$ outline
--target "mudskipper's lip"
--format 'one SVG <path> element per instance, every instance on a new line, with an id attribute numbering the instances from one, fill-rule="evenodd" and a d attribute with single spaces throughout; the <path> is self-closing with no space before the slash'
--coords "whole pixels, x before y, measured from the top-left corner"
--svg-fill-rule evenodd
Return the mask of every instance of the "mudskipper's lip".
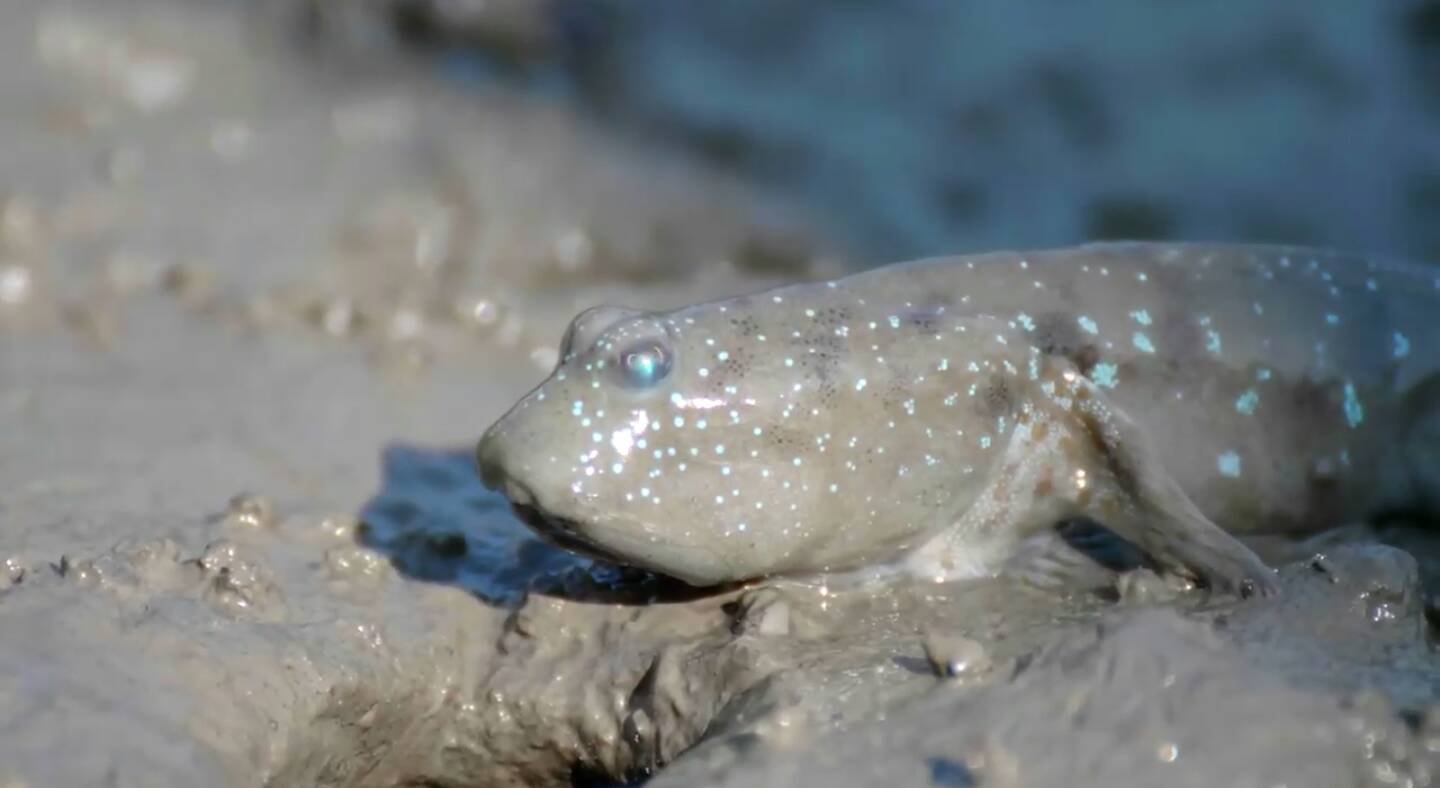
<path id="1" fill-rule="evenodd" d="M 545 541 L 555 546 L 590 558 L 613 563 L 620 563 L 615 557 L 579 535 L 577 523 L 570 519 L 547 514 L 530 502 L 520 502 L 512 498 L 511 507 L 519 519 Z"/>
<path id="2" fill-rule="evenodd" d="M 477 474 L 485 488 L 490 490 L 508 493 L 504 488 L 509 479 L 509 474 L 505 472 L 500 444 L 501 442 L 496 436 L 496 427 L 492 426 L 482 437 L 476 446 L 474 457 Z"/>
<path id="3" fill-rule="evenodd" d="M 592 558 L 615 563 L 615 558 L 581 536 L 577 521 L 547 513 L 536 504 L 536 497 L 528 487 L 506 474 L 503 479 L 495 478 L 493 489 L 502 489 L 516 516 L 544 540 L 558 547 Z"/>

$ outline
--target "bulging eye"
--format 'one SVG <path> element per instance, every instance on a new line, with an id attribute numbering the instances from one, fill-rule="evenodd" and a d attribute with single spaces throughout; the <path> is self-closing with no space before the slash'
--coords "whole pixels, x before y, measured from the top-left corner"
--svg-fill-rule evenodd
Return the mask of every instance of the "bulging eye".
<path id="1" fill-rule="evenodd" d="M 622 350 L 618 358 L 618 366 L 623 380 L 627 386 L 639 389 L 650 388 L 662 381 L 670 373 L 673 363 L 673 357 L 668 345 L 655 339 L 646 339 Z"/>
<path id="2" fill-rule="evenodd" d="M 598 306 L 582 311 L 569 325 L 561 341 L 559 354 L 562 360 L 568 360 L 574 355 L 587 351 L 603 331 L 621 322 L 635 317 L 643 313 L 636 310 L 621 307 L 607 306 Z"/>

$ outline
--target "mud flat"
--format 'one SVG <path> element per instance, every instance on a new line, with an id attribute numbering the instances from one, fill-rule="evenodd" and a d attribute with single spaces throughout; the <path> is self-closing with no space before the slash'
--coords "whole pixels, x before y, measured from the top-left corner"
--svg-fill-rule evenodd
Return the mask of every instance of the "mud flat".
<path id="1" fill-rule="evenodd" d="M 0 766 L 0 786 L 335 786 L 600 784 L 655 776 L 655 784 L 1268 785 L 1433 785 L 1440 751 L 1440 665 L 1434 645 L 1437 540 L 1422 529 L 1353 530 L 1310 545 L 1269 545 L 1286 587 L 1278 599 L 1230 604 L 1172 591 L 1144 572 L 1097 572 L 1091 584 L 1063 594 L 1012 580 L 836 589 L 782 583 L 707 591 L 580 560 L 536 541 L 474 477 L 469 444 L 550 364 L 561 327 L 577 308 L 608 299 L 658 306 L 834 271 L 834 248 L 761 195 L 684 162 L 638 152 L 550 104 L 452 91 L 393 63 L 360 80 L 306 61 L 231 5 L 110 2 L 9 4 L 2 13 L 0 191 Z"/>

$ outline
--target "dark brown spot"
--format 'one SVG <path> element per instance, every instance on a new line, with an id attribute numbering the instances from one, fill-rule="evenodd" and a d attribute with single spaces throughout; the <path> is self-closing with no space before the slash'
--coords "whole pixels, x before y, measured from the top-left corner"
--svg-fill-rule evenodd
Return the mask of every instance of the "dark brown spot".
<path id="1" fill-rule="evenodd" d="M 1081 333 L 1075 316 L 1067 313 L 1048 313 L 1037 318 L 1033 341 L 1036 347 L 1046 355 L 1068 359 L 1084 374 L 1088 374 L 1100 358 L 1099 349 L 1087 339 L 1087 335 Z"/>
<path id="2" fill-rule="evenodd" d="M 980 393 L 979 402 L 981 413 L 988 418 L 993 418 L 1015 412 L 1014 393 L 1005 377 L 997 375 L 991 377 L 984 385 Z"/>
<path id="3" fill-rule="evenodd" d="M 759 325 L 757 320 L 751 316 L 744 316 L 746 317 L 732 318 L 730 322 L 732 326 L 741 336 L 746 338 L 753 337 L 759 334 Z"/>
<path id="4" fill-rule="evenodd" d="M 1105 436 L 1105 426 L 1093 413 L 1085 412 L 1081 418 L 1081 433 L 1088 443 L 1087 449 L 1090 456 L 1119 488 L 1129 493 L 1131 498 L 1138 493 L 1140 470 L 1130 465 L 1130 458 L 1114 450 L 1114 446 Z M 1087 467 L 1090 463 L 1076 463 L 1077 467 Z M 1088 491 L 1095 484 L 1091 483 L 1084 490 Z"/>

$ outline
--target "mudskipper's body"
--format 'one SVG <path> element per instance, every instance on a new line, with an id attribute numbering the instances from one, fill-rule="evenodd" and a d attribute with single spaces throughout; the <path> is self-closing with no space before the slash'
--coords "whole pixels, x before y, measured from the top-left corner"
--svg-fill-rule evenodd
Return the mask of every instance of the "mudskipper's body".
<path id="1" fill-rule="evenodd" d="M 1088 517 L 1135 543 L 1163 567 L 1220 589 L 1271 589 L 1271 572 L 1229 532 L 1290 531 L 1340 524 L 1391 507 L 1435 508 L 1440 490 L 1440 272 L 1315 251 L 1246 246 L 1118 244 L 925 260 L 655 315 L 600 307 L 572 323 L 557 371 L 487 432 L 478 452 L 486 484 L 503 490 L 533 527 L 563 545 L 702 585 L 768 575 L 842 571 L 887 563 L 949 578 L 995 571 L 1021 544 L 1067 518 Z"/>

